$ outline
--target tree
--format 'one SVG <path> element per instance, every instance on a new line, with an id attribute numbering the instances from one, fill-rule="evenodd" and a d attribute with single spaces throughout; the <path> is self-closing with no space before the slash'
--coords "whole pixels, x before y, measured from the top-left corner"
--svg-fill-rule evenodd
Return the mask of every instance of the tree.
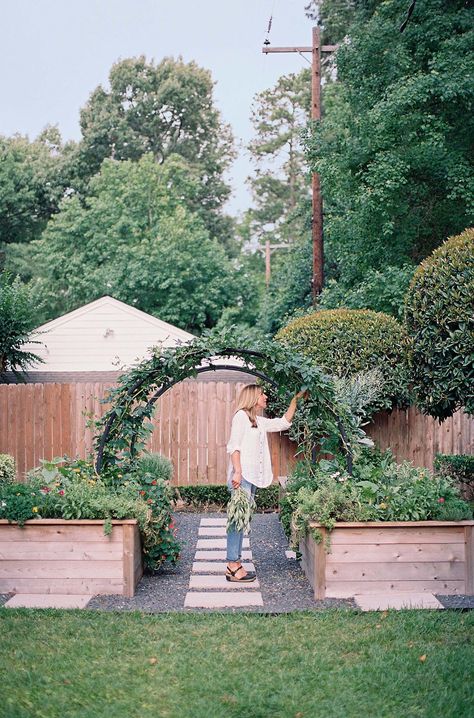
<path id="1" fill-rule="evenodd" d="M 0 381 L 3 374 L 7 371 L 13 371 L 16 375 L 19 372 L 24 371 L 34 363 L 41 363 L 43 360 L 35 354 L 24 349 L 24 345 L 32 341 L 32 330 L 34 326 L 33 315 L 33 304 L 29 288 L 21 283 L 19 276 L 13 279 L 8 273 L 1 273 L 0 278 Z"/>
<path id="2" fill-rule="evenodd" d="M 162 164 L 172 155 L 178 155 L 185 159 L 188 171 L 199 179 L 193 196 L 184 198 L 188 208 L 199 214 L 211 235 L 228 244 L 232 228 L 227 218 L 222 215 L 222 208 L 231 191 L 222 177 L 233 157 L 233 140 L 229 126 L 224 123 L 213 103 L 213 84 L 210 72 L 199 67 L 194 62 L 184 63 L 182 59 L 165 58 L 157 65 L 142 56 L 121 61 L 112 66 L 109 76 L 110 89 L 106 90 L 100 86 L 93 91 L 80 116 L 82 137 L 75 160 L 77 169 L 76 186 L 84 191 L 90 178 L 98 172 L 104 159 L 138 161 L 144 154 L 151 154 L 157 163 Z"/>
<path id="3" fill-rule="evenodd" d="M 406 298 L 406 326 L 412 341 L 410 355 L 411 375 L 417 404 L 423 412 L 442 421 L 463 406 L 468 413 L 474 414 L 474 228 L 470 228 L 460 235 L 449 239 L 417 268 Z"/>
<path id="4" fill-rule="evenodd" d="M 216 323 L 224 307 L 237 299 L 232 267 L 221 245 L 211 239 L 200 217 L 186 209 L 183 197 L 198 191 L 192 172 L 186 173 L 186 163 L 179 156 L 171 156 L 158 165 L 150 153 L 136 162 L 105 160 L 100 172 L 91 182 L 89 196 L 83 205 L 77 195 L 65 200 L 58 215 L 52 218 L 41 239 L 34 243 L 36 276 L 33 281 L 35 294 L 44 301 L 44 319 L 53 317 L 103 295 L 108 294 L 196 333 Z"/>
<path id="5" fill-rule="evenodd" d="M 321 174 L 325 206 L 325 234 L 328 251 L 337 264 L 335 276 L 345 289 L 351 289 L 371 271 L 383 272 L 385 267 L 415 266 L 448 236 L 457 233 L 474 221 L 474 169 L 472 159 L 472 146 L 474 138 L 474 117 L 471 109 L 474 96 L 472 45 L 474 41 L 472 16 L 463 0 L 426 0 L 422 12 L 414 12 L 403 34 L 398 29 L 405 15 L 396 1 L 360 3 L 349 37 L 337 53 L 338 83 L 325 92 L 334 104 L 321 123 L 314 123 L 308 136 L 307 151 L 312 167 Z"/>
<path id="6" fill-rule="evenodd" d="M 255 98 L 252 113 L 252 121 L 255 132 L 255 138 L 248 146 L 256 166 L 255 176 L 249 178 L 255 204 L 250 213 L 253 235 L 263 241 L 268 238 L 274 241 L 291 241 L 295 231 L 295 217 L 289 222 L 289 216 L 309 194 L 309 178 L 302 148 L 300 135 L 309 118 L 311 95 L 311 79 L 309 70 L 305 69 L 298 73 L 280 77 L 275 87 L 260 93 Z"/>
<path id="7" fill-rule="evenodd" d="M 35 141 L 30 142 L 27 137 L 16 135 L 10 138 L 0 136 L 0 248 L 17 243 L 25 243 L 38 238 L 52 214 L 57 212 L 60 201 L 68 184 L 62 155 L 64 148 L 57 128 L 47 127 Z"/>

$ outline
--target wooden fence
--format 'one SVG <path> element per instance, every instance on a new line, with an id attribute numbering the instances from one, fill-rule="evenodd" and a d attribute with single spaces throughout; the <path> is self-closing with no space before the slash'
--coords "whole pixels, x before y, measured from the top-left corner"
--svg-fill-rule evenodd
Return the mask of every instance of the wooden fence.
<path id="1" fill-rule="evenodd" d="M 92 448 L 93 430 L 87 427 L 88 418 L 102 414 L 106 407 L 101 402 L 112 383 L 50 384 L 0 385 L 0 453 L 11 453 L 17 461 L 18 479 L 22 479 L 25 472 L 38 465 L 41 459 L 65 455 L 85 458 Z M 187 380 L 173 387 L 157 402 L 154 431 L 149 442 L 149 449 L 162 453 L 173 461 L 175 485 L 225 483 L 227 463 L 226 446 L 235 399 L 243 383 Z M 436 452 L 474 454 L 474 420 L 460 411 L 442 424 L 411 409 L 379 414 L 365 430 L 383 450 L 389 446 L 398 460 L 409 459 L 417 465 L 431 467 Z M 273 434 L 270 441 L 274 476 L 286 475 L 294 460 L 294 446 L 285 435 Z"/>
<path id="2" fill-rule="evenodd" d="M 397 410 L 390 413 L 383 412 L 375 416 L 373 421 L 369 426 L 364 427 L 366 431 L 381 449 L 391 448 L 394 455 L 398 461 L 410 460 L 417 466 L 425 466 L 431 468 L 435 457 L 437 453 L 450 454 L 474 454 L 474 417 L 459 411 L 441 424 L 437 420 L 419 413 L 413 406 L 406 410 Z"/>
<path id="3" fill-rule="evenodd" d="M 87 426 L 89 418 L 101 416 L 108 406 L 101 403 L 112 383 L 80 383 L 72 384 L 46 383 L 0 385 L 0 453 L 9 453 L 15 457 L 18 477 L 21 481 L 26 471 L 38 465 L 40 460 L 65 455 L 86 458 L 92 448 L 94 431 Z M 228 458 L 226 448 L 234 403 L 243 384 L 233 382 L 195 381 L 189 380 L 174 386 L 157 401 L 154 420 L 155 427 L 147 447 L 172 459 L 174 470 L 173 484 L 225 484 Z M 294 449 L 285 435 L 273 434 L 270 443 L 274 476 L 285 475 L 294 459 Z"/>

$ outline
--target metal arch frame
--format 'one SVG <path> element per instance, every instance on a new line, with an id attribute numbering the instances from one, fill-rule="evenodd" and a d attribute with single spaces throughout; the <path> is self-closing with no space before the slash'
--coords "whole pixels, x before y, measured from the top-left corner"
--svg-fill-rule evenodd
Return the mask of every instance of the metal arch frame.
<path id="1" fill-rule="evenodd" d="M 257 377 L 270 384 L 275 388 L 278 386 L 276 382 L 264 373 L 247 366 L 210 364 L 209 366 L 194 368 L 191 372 L 198 374 L 211 371 L 223 370 L 244 372 Z M 117 416 L 115 409 L 109 417 L 103 431 L 98 448 L 95 468 L 99 475 L 102 468 L 104 448 L 106 446 L 113 423 Z M 266 355 L 262 353 L 244 349 L 230 348 L 226 348 L 219 351 L 217 356 L 228 355 L 234 356 L 239 355 L 268 359 Z M 147 410 L 167 391 L 173 386 L 188 377 L 186 377 L 167 382 L 162 385 L 152 396 L 148 401 L 146 405 Z M 147 376 L 142 378 L 133 385 L 127 392 L 127 396 L 130 396 L 147 381 L 153 378 L 153 375 L 159 373 L 159 369 L 153 369 Z M 131 442 L 130 449 L 131 455 L 134 450 L 135 434 Z M 207 357 L 203 357 L 200 361 L 204 361 Z"/>

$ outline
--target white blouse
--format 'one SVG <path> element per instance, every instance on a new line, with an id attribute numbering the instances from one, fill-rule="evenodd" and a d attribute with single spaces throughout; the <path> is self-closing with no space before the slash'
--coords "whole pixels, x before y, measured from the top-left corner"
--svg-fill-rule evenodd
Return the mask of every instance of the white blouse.
<path id="1" fill-rule="evenodd" d="M 259 416 L 256 417 L 257 427 L 253 427 L 249 418 L 244 410 L 239 410 L 234 415 L 232 422 L 230 439 L 227 445 L 227 451 L 231 456 L 234 451 L 239 450 L 243 478 L 258 487 L 265 487 L 271 484 L 273 477 L 267 432 L 280 432 L 289 428 L 292 424 L 283 417 L 271 419 Z M 228 480 L 233 472 L 232 461 L 229 461 Z"/>

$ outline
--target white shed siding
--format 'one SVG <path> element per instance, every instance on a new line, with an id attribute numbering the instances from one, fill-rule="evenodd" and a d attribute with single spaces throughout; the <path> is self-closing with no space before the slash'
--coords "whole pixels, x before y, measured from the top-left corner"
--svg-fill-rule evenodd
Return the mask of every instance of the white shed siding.
<path id="1" fill-rule="evenodd" d="M 109 371 L 127 367 L 146 356 L 150 348 L 157 345 L 172 346 L 192 340 L 193 335 L 110 297 L 104 297 L 46 324 L 36 330 L 38 339 L 43 345 L 30 344 L 28 348 L 43 358 L 46 363 L 33 367 L 37 371 L 60 372 Z"/>

